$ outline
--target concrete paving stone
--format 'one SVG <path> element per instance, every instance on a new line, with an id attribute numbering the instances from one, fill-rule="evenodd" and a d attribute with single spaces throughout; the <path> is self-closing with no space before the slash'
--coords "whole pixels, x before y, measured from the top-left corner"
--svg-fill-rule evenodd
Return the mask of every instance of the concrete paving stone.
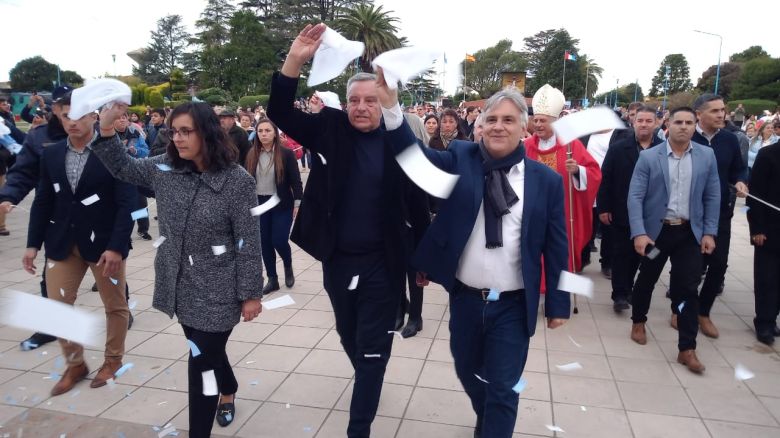
<path id="1" fill-rule="evenodd" d="M 332 311 L 306 310 L 300 310 L 287 321 L 286 325 L 295 326 L 329 329 L 335 326 L 335 318 Z"/>
<path id="2" fill-rule="evenodd" d="M 343 438 L 345 435 L 350 415 L 346 412 L 336 411 L 331 411 L 325 422 L 320 429 L 316 436 L 318 438 Z M 400 419 L 377 416 L 371 426 L 371 436 L 379 438 L 394 438 L 400 423 Z"/>
<path id="3" fill-rule="evenodd" d="M 610 380 L 571 376 L 557 375 L 553 374 L 550 376 L 552 387 L 552 401 L 565 403 L 608 408 L 623 409 L 615 382 Z"/>
<path id="4" fill-rule="evenodd" d="M 283 325 L 276 330 L 263 341 L 264 344 L 285 346 L 311 348 L 315 346 L 322 338 L 327 333 L 327 329 L 320 328 L 300 327 Z"/>
<path id="5" fill-rule="evenodd" d="M 309 374 L 334 377 L 351 378 L 354 374 L 352 366 L 346 355 L 343 352 L 331 350 L 312 349 L 305 359 L 301 362 L 295 370 L 296 373 Z"/>
<path id="6" fill-rule="evenodd" d="M 710 435 L 701 419 L 675 416 L 654 414 L 627 411 L 627 415 L 635 438 L 667 438 L 672 433 L 676 436 L 681 436 L 693 438 L 709 438 Z"/>
<path id="7" fill-rule="evenodd" d="M 559 403 L 554 403 L 553 408 L 556 426 L 561 428 L 566 432 L 562 436 L 596 437 L 609 438 L 621 438 L 633 436 L 625 410 L 611 409 Z"/>
<path id="8" fill-rule="evenodd" d="M 617 382 L 618 389 L 622 400 L 626 410 L 640 412 L 681 416 L 696 417 L 699 415 L 684 390 L 678 386 L 651 383 Z"/>
<path id="9" fill-rule="evenodd" d="M 295 405 L 290 405 L 288 409 L 284 403 L 264 403 L 246 422 L 235 436 L 250 438 L 277 438 L 281 437 L 290 438 L 313 438 L 328 416 L 329 410 Z"/>
<path id="10" fill-rule="evenodd" d="M 304 406 L 332 409 L 345 389 L 350 380 L 342 378 L 309 375 L 305 374 L 291 373 L 287 378 L 277 389 L 268 400 L 273 402 L 294 404 Z"/>
<path id="11" fill-rule="evenodd" d="M 377 412 L 377 415 L 388 417 L 402 418 L 407 407 L 414 387 L 411 386 L 385 383 L 382 389 L 382 394 Z M 347 387 L 334 408 L 334 409 L 349 412 L 352 395 L 354 379 Z"/>
<path id="12" fill-rule="evenodd" d="M 742 438 L 746 437 L 755 438 L 775 438 L 780 436 L 780 428 L 774 427 L 768 427 L 739 423 L 710 420 L 705 420 L 706 425 L 711 434 L 712 438 Z"/>
<path id="13" fill-rule="evenodd" d="M 309 350 L 304 348 L 300 348 L 272 345 L 260 344 L 244 357 L 240 365 L 242 367 L 271 370 L 276 371 L 284 371 L 289 372 L 295 369 L 307 355 Z"/>
<path id="14" fill-rule="evenodd" d="M 136 423 L 161 426 L 171 421 L 188 404 L 188 397 L 186 393 L 149 388 L 139 388 L 104 412 L 99 417 L 116 420 L 131 420 Z"/>
<path id="15" fill-rule="evenodd" d="M 777 426 L 777 422 L 758 399 L 749 390 L 740 389 L 709 387 L 700 387 L 696 388 L 688 388 L 687 393 L 703 419 L 708 419 L 747 423 L 756 425 Z"/>
<path id="16" fill-rule="evenodd" d="M 558 374 L 570 376 L 578 376 L 607 379 L 612 379 L 612 373 L 606 356 L 581 353 L 550 351 L 547 358 L 550 362 L 550 372 L 554 374 Z M 582 369 L 567 371 L 566 365 L 574 363 L 579 363 Z M 563 370 L 558 367 L 564 366 Z"/>

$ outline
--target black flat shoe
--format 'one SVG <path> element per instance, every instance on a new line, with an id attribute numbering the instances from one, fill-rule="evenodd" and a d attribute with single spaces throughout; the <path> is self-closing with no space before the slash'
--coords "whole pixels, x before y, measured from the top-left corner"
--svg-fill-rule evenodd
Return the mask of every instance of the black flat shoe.
<path id="1" fill-rule="evenodd" d="M 21 342 L 20 346 L 23 351 L 28 351 L 33 350 L 42 346 L 45 344 L 55 341 L 57 337 L 50 335 L 44 333 L 36 332 L 27 339 Z"/>
<path id="2" fill-rule="evenodd" d="M 613 310 L 617 313 L 619 313 L 625 310 L 629 309 L 630 306 L 627 299 L 620 297 L 621 298 L 616 298 L 613 304 Z"/>
<path id="3" fill-rule="evenodd" d="M 280 288 L 277 277 L 268 277 L 268 281 L 264 287 L 262 291 L 262 295 L 267 295 L 273 292 L 280 290 Z"/>
<path id="4" fill-rule="evenodd" d="M 757 340 L 762 343 L 769 346 L 773 345 L 775 339 L 772 328 L 767 330 L 761 330 L 756 333 Z"/>
<path id="5" fill-rule="evenodd" d="M 234 419 L 236 410 L 235 407 L 235 397 L 234 402 L 221 404 L 218 407 L 216 418 L 218 424 L 222 427 L 226 427 L 230 425 Z"/>
<path id="6" fill-rule="evenodd" d="M 408 338 L 416 335 L 423 328 L 423 324 L 422 320 L 414 321 L 410 319 L 403 328 L 400 335 L 404 338 Z"/>

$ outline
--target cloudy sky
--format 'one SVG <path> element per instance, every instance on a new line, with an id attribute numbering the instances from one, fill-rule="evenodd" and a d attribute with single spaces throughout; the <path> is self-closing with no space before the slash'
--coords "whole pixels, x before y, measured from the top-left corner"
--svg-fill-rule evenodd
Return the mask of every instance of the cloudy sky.
<path id="1" fill-rule="evenodd" d="M 660 0 L 643 2 L 566 0 L 539 2 L 500 1 L 496 0 L 460 1 L 375 0 L 399 18 L 400 33 L 408 38 L 411 44 L 442 48 L 449 62 L 441 79 L 446 90 L 453 91 L 460 81 L 457 62 L 466 54 L 493 45 L 502 38 L 512 39 L 515 50 L 522 50 L 522 39 L 542 30 L 564 28 L 580 41 L 580 53 L 586 53 L 605 69 L 598 89 L 603 92 L 614 87 L 617 80 L 622 84 L 638 80 L 645 91 L 649 90 L 650 82 L 665 55 L 672 53 L 683 53 L 689 61 L 693 83 L 707 67 L 717 62 L 719 41 L 717 37 L 695 33 L 694 29 L 721 34 L 723 38 L 722 60 L 752 45 L 761 45 L 774 57 L 780 56 L 780 41 L 772 24 L 758 25 L 760 8 L 731 3 L 729 8 L 715 10 L 701 2 Z M 126 2 L 107 0 L 0 0 L 0 16 L 4 18 L 4 44 L 0 52 L 0 81 L 7 81 L 9 71 L 19 60 L 37 55 L 88 78 L 109 74 L 129 74 L 133 63 L 125 54 L 129 51 L 145 46 L 158 18 L 171 13 L 181 14 L 191 33 L 206 0 L 137 0 Z M 444 66 L 440 59 L 436 64 L 441 70 Z M 111 58 L 116 53 L 116 64 Z"/>

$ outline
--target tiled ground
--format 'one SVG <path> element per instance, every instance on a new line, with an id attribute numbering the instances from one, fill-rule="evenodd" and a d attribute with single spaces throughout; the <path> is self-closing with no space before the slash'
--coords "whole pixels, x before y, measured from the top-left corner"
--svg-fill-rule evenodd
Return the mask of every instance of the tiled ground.
<path id="1" fill-rule="evenodd" d="M 650 340 L 642 347 L 629 340 L 629 314 L 615 315 L 610 307 L 609 284 L 592 265 L 586 272 L 596 283 L 596 298 L 589 302 L 580 299 L 580 313 L 561 329 L 550 331 L 540 324 L 532 341 L 525 377 L 529 385 L 522 395 L 515 437 L 556 436 L 547 426 L 552 424 L 564 430 L 557 437 L 780 437 L 780 357 L 776 350 L 756 344 L 751 328 L 753 308 L 752 250 L 747 243 L 747 228 L 744 214 L 736 213 L 726 293 L 716 302 L 713 318 L 722 333 L 718 341 L 700 337 L 699 356 L 708 368 L 703 376 L 692 375 L 676 362 L 676 333 L 668 326 L 669 310 L 662 283 L 658 285 L 649 320 Z M 187 429 L 186 357 L 187 346 L 177 323 L 151 308 L 154 250 L 150 242 L 137 241 L 127 266 L 136 323 L 128 335 L 126 361 L 136 365 L 111 388 L 90 389 L 86 381 L 65 396 L 49 397 L 50 373 L 59 371 L 59 347 L 55 343 L 31 352 L 20 352 L 18 345 L 30 332 L 0 326 L 0 437 L 157 437 L 153 427 L 170 423 L 179 430 Z M 291 292 L 295 306 L 263 312 L 258 321 L 238 324 L 227 347 L 240 384 L 236 420 L 227 430 L 215 425 L 214 435 L 248 437 L 344 437 L 353 373 L 340 347 L 329 302 L 322 287 L 321 266 L 298 249 L 293 255 L 298 280 Z M 475 418 L 455 376 L 449 351 L 447 295 L 437 286 L 425 290 L 424 329 L 417 337 L 401 340 L 396 337 L 373 437 L 471 437 Z M 27 213 L 20 210 L 8 217 L 12 237 L 0 238 L 0 287 L 38 293 L 39 278 L 28 275 L 19 266 L 25 241 Z M 88 273 L 77 304 L 101 312 L 98 294 L 87 291 L 93 281 Z M 734 379 L 734 366 L 739 363 L 756 373 L 756 378 L 742 382 Z M 102 353 L 93 350 L 86 356 L 91 370 L 100 365 Z M 576 361 L 583 365 L 581 371 L 563 372 L 555 366 Z"/>

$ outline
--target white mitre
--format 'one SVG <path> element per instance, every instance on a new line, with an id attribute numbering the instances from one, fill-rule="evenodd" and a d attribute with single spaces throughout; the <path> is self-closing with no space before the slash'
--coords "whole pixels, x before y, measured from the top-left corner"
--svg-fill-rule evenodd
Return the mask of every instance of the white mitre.
<path id="1" fill-rule="evenodd" d="M 557 119 L 564 107 L 565 103 L 565 97 L 561 91 L 545 83 L 534 95 L 532 101 L 532 106 L 534 115 L 546 115 Z"/>

